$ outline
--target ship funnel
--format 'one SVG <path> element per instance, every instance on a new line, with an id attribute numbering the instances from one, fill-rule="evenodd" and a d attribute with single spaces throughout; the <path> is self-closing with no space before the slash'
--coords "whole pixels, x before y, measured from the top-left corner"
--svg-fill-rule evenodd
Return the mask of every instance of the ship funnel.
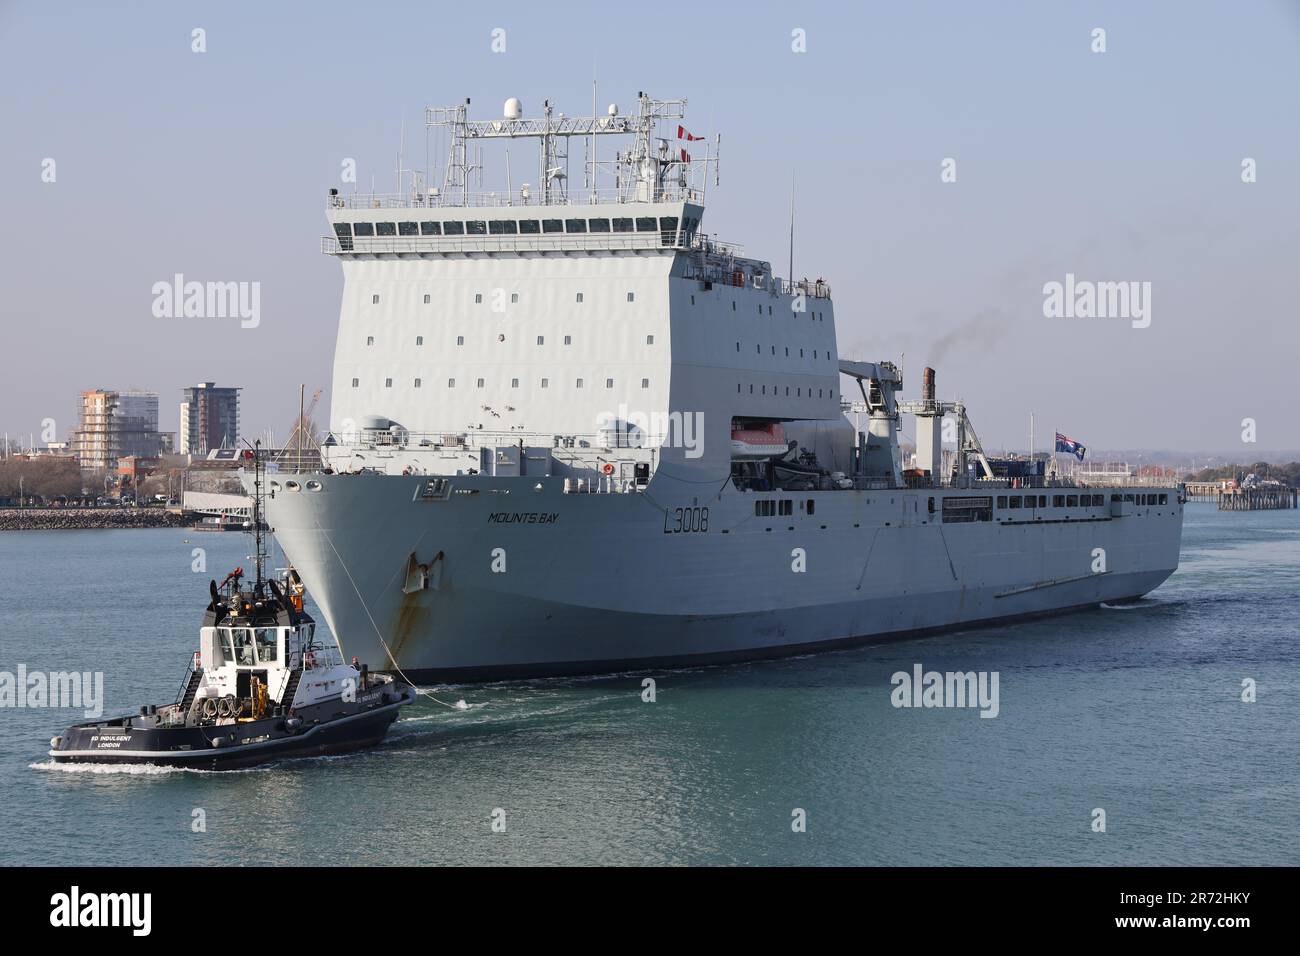
<path id="1" fill-rule="evenodd" d="M 934 402 L 936 398 L 935 371 L 933 368 L 927 367 L 923 369 L 922 394 L 922 400 L 928 402 Z"/>

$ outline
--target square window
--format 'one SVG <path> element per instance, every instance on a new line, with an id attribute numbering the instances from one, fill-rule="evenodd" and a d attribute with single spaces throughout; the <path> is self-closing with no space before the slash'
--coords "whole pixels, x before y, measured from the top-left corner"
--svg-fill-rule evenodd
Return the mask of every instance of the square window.
<path id="1" fill-rule="evenodd" d="M 457 346 L 464 346 L 464 336 L 457 336 Z"/>
<path id="2" fill-rule="evenodd" d="M 391 222 L 378 222 L 376 226 L 377 235 L 383 237 L 390 237 L 396 235 L 396 224 Z"/>
<path id="3" fill-rule="evenodd" d="M 634 301 L 634 292 L 628 291 L 626 301 L 630 303 Z"/>
<path id="4" fill-rule="evenodd" d="M 374 336 L 368 336 L 366 342 L 366 346 L 372 346 L 374 343 Z"/>
<path id="5" fill-rule="evenodd" d="M 417 222 L 402 222 L 398 224 L 398 233 L 402 236 L 415 236 L 419 234 L 419 226 Z"/>
<path id="6" fill-rule="evenodd" d="M 419 346 L 423 346 L 423 336 L 417 336 L 415 345 Z"/>
<path id="7" fill-rule="evenodd" d="M 359 386 L 359 379 L 354 377 L 351 381 L 351 385 L 354 389 Z"/>
<path id="8" fill-rule="evenodd" d="M 511 293 L 511 300 L 512 304 L 517 304 L 519 299 L 518 293 Z"/>
<path id="9" fill-rule="evenodd" d="M 583 387 L 583 379 L 579 377 L 576 381 L 576 387 L 579 389 Z"/>
<path id="10" fill-rule="evenodd" d="M 564 335 L 564 345 L 572 345 L 572 337 L 569 335 Z"/>
<path id="11" fill-rule="evenodd" d="M 414 380 L 414 387 L 419 389 L 422 385 L 422 381 L 419 377 Z"/>
<path id="12" fill-rule="evenodd" d="M 584 296 L 583 292 L 577 292 L 575 301 L 578 303 L 582 303 L 584 300 Z"/>
<path id="13" fill-rule="evenodd" d="M 544 345 L 544 336 L 537 336 L 537 345 L 541 346 Z"/>
<path id="14" fill-rule="evenodd" d="M 549 378 L 542 378 L 540 383 L 540 387 L 544 389 L 549 386 Z"/>
<path id="15" fill-rule="evenodd" d="M 649 379 L 644 377 L 641 381 L 641 386 L 644 390 L 649 388 Z"/>
<path id="16" fill-rule="evenodd" d="M 476 384 L 478 388 L 483 388 L 485 384 L 485 380 L 482 378 L 478 378 Z"/>
<path id="17" fill-rule="evenodd" d="M 614 385 L 614 380 L 611 378 L 607 378 L 606 383 L 606 389 L 612 389 Z"/>
<path id="18" fill-rule="evenodd" d="M 511 387 L 514 388 L 518 388 L 520 379 L 516 378 L 512 378 L 512 382 Z"/>
<path id="19" fill-rule="evenodd" d="M 385 388 L 391 388 L 393 379 L 389 378 L 385 378 Z"/>
<path id="20" fill-rule="evenodd" d="M 646 345 L 654 345 L 654 334 L 648 334 L 646 340 Z"/>
<path id="21" fill-rule="evenodd" d="M 372 294 L 372 304 L 378 304 L 380 300 L 379 294 Z"/>
<path id="22" fill-rule="evenodd" d="M 448 388 L 455 388 L 455 379 L 451 377 L 448 381 Z"/>
<path id="23" fill-rule="evenodd" d="M 423 297 L 423 304 L 430 304 L 431 300 L 431 295 L 426 293 Z"/>
<path id="24" fill-rule="evenodd" d="M 482 293 L 475 293 L 475 304 L 482 304 Z"/>
<path id="25" fill-rule="evenodd" d="M 441 235 L 441 223 L 434 221 L 420 222 L 420 228 L 421 234 L 425 236 L 436 235 Z"/>

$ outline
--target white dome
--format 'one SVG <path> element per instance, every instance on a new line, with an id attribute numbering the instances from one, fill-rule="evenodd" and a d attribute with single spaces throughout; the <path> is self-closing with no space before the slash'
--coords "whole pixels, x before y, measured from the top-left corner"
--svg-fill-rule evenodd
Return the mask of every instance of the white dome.
<path id="1" fill-rule="evenodd" d="M 520 100 L 514 96 L 505 101 L 503 112 L 504 118 L 508 120 L 519 120 L 522 116 L 522 105 Z"/>

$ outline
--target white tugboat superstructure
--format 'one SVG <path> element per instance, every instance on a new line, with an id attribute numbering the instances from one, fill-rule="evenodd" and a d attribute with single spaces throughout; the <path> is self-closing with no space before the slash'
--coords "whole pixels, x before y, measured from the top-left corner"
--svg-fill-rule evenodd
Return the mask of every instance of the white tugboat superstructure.
<path id="1" fill-rule="evenodd" d="M 1086 485 L 1046 477 L 996 478 L 961 404 L 936 401 L 931 374 L 921 402 L 901 402 L 902 373 L 894 364 L 841 361 L 830 287 L 823 279 L 791 279 L 703 231 L 705 188 L 716 177 L 719 146 L 686 127 L 685 102 L 640 96 L 634 112 L 568 118 L 547 104 L 540 119 L 526 119 L 513 99 L 499 120 L 471 121 L 467 105 L 427 111 L 429 127 L 448 137 L 443 187 L 383 196 L 330 192 L 323 250 L 339 259 L 345 275 L 323 472 L 273 476 L 268 512 L 278 540 L 312 588 L 343 648 L 376 670 L 397 668 L 416 679 L 468 679 L 583 672 L 770 656 L 1137 598 L 1160 584 L 1177 566 L 1183 507 L 1176 486 Z M 539 160 L 527 184 L 480 192 L 485 143 L 537 139 Z M 918 468 L 904 471 L 897 430 L 901 413 L 917 415 Z M 946 414 L 957 420 L 959 445 L 945 452 L 938 422 Z M 630 148 L 597 162 L 597 145 L 612 135 L 630 140 Z M 578 186 L 568 156 L 575 145 L 587 153 Z M 861 431 L 844 416 L 846 408 L 867 416 Z"/>

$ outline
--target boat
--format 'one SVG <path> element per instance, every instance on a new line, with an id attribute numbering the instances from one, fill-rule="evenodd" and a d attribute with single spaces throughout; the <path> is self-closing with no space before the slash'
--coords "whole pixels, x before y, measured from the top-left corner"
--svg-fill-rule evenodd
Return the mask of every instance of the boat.
<path id="1" fill-rule="evenodd" d="M 338 261 L 342 280 L 328 426 L 318 466 L 273 474 L 267 515 L 281 549 L 311 583 L 318 607 L 345 650 L 375 670 L 397 670 L 420 682 L 495 680 L 717 663 L 789 655 L 1086 608 L 1139 597 L 1157 587 L 1178 567 L 1184 509 L 1174 482 L 1052 473 L 999 477 L 981 446 L 965 402 L 940 400 L 932 369 L 919 376 L 920 398 L 906 395 L 902 363 L 842 357 L 830 281 L 778 275 L 771 262 L 705 230 L 707 190 L 717 189 L 720 139 L 690 128 L 685 101 L 644 94 L 589 117 L 542 100 L 530 114 L 512 97 L 498 116 L 471 116 L 469 101 L 425 110 L 429 133 L 449 145 L 438 187 L 406 172 L 394 193 L 324 190 L 321 252 Z M 537 179 L 526 185 L 495 174 L 493 158 L 522 143 L 538 145 Z M 582 150 L 585 175 L 568 177 L 569 160 Z M 915 462 L 904 459 L 903 432 L 916 440 Z M 759 169 L 755 196 L 771 198 Z M 873 320 L 886 339 L 893 319 Z"/>
<path id="2" fill-rule="evenodd" d="M 304 605 L 305 585 L 293 567 L 286 568 L 278 579 L 265 577 L 261 527 L 260 448 L 252 452 L 257 473 L 252 530 L 256 540 L 255 571 L 249 581 L 242 567 L 233 569 L 221 582 L 211 581 L 198 644 L 174 702 L 140 706 L 138 713 L 76 724 L 51 740 L 49 754 L 54 763 L 143 764 L 199 770 L 238 769 L 281 759 L 344 753 L 379 743 L 402 707 L 414 701 L 415 688 L 393 675 L 371 673 L 364 664 L 345 662 L 336 640 L 323 640 Z"/>

